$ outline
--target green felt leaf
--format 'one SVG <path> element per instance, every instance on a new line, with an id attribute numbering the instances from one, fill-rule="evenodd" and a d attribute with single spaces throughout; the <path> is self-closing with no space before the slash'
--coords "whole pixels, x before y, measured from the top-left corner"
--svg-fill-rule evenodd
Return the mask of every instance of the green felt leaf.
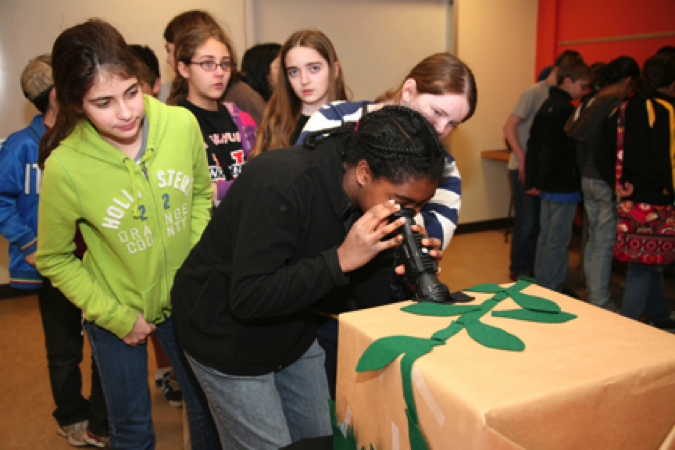
<path id="1" fill-rule="evenodd" d="M 432 339 L 440 340 L 444 341 L 448 339 L 456 334 L 464 328 L 464 325 L 454 320 L 448 327 L 437 331 L 432 337 Z"/>
<path id="2" fill-rule="evenodd" d="M 408 432 L 409 442 L 411 450 L 428 450 L 428 447 L 425 441 L 421 431 L 418 425 L 411 416 L 410 411 L 407 409 L 405 410 L 408 420 Z"/>
<path id="3" fill-rule="evenodd" d="M 464 323 L 469 336 L 477 342 L 487 347 L 512 351 L 524 351 L 525 345 L 519 338 L 504 330 L 483 323 L 479 321 Z"/>
<path id="4" fill-rule="evenodd" d="M 462 290 L 467 291 L 476 292 L 489 293 L 497 293 L 506 289 L 494 283 L 484 283 L 486 284 L 481 284 L 468 288 Z"/>
<path id="5" fill-rule="evenodd" d="M 497 317 L 501 317 L 542 323 L 563 323 L 574 319 L 578 316 L 564 312 L 557 312 L 557 313 L 517 309 L 519 310 L 513 310 L 493 311 L 492 316 Z"/>
<path id="6" fill-rule="evenodd" d="M 534 280 L 524 277 L 520 277 L 514 284 L 514 285 L 507 289 L 508 294 L 509 293 L 515 292 L 519 292 L 521 291 L 525 288 L 531 285 Z"/>
<path id="7" fill-rule="evenodd" d="M 422 302 L 405 306 L 400 310 L 418 315 L 431 316 L 446 317 L 460 315 L 472 311 L 479 310 L 481 305 L 465 305 L 443 304 L 428 302 Z"/>
<path id="8" fill-rule="evenodd" d="M 539 297 L 521 293 L 522 292 L 509 292 L 511 298 L 520 306 L 525 309 L 539 311 L 556 313 L 561 311 L 561 308 L 554 302 L 550 300 Z"/>
<path id="9" fill-rule="evenodd" d="M 356 372 L 364 372 L 381 369 L 389 364 L 400 355 L 404 353 L 417 353 L 421 352 L 426 353 L 432 350 L 433 346 L 444 344 L 437 340 L 405 336 L 392 336 L 379 339 L 370 344 L 361 356 L 356 367 Z"/>
<path id="10" fill-rule="evenodd" d="M 423 347 L 409 352 L 402 358 L 400 366 L 404 399 L 407 407 L 413 419 L 417 422 L 417 414 L 413 391 L 412 376 L 412 368 L 416 360 L 425 355 L 429 351 L 424 351 Z"/>

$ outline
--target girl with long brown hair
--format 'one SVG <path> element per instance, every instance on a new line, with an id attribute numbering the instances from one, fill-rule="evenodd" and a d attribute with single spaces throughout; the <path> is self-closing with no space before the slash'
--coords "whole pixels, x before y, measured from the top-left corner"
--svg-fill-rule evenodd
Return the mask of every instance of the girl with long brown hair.
<path id="1" fill-rule="evenodd" d="M 310 116 L 324 104 L 332 101 L 348 99 L 342 69 L 335 50 L 331 42 L 325 34 L 317 30 L 301 30 L 292 34 L 283 45 L 280 52 L 281 67 L 278 74 L 277 85 L 268 103 L 259 132 L 253 156 L 267 150 L 286 147 L 294 143 Z"/>
<path id="2" fill-rule="evenodd" d="M 72 302 L 84 312 L 84 326 L 97 364 L 108 408 L 111 449 L 151 449 L 155 446 L 148 381 L 147 337 L 154 332 L 170 360 L 185 399 L 193 449 L 219 448 L 219 440 L 203 393 L 174 334 L 169 294 L 175 273 L 209 221 L 211 189 L 199 126 L 193 116 L 181 108 L 168 107 L 151 97 L 142 95 L 137 76 L 138 60 L 119 32 L 107 22 L 94 19 L 65 30 L 55 41 L 52 52 L 54 81 L 59 107 L 55 124 L 45 135 L 40 145 L 40 164 L 44 169 L 38 219 L 39 243 L 36 260 L 39 271 Z M 88 250 L 82 261 L 73 255 L 73 237 L 79 228 Z"/>

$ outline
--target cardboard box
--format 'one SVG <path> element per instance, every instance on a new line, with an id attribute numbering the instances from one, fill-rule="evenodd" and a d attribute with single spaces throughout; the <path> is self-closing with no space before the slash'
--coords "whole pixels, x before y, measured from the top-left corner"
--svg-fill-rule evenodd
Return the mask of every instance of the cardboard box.
<path id="1" fill-rule="evenodd" d="M 485 315 L 481 322 L 503 329 L 520 338 L 526 346 L 522 353 L 484 347 L 469 337 L 465 329 L 416 361 L 413 367 L 413 390 L 421 429 L 429 449 L 479 450 L 519 449 L 568 450 L 657 450 L 675 449 L 675 335 L 654 328 L 532 284 L 522 292 L 554 300 L 565 312 L 577 315 L 577 319 L 558 324 L 529 322 Z M 413 315 L 400 310 L 407 302 L 340 315 L 337 396 L 337 420 L 352 424 L 359 444 L 367 449 L 371 443 L 376 450 L 409 449 L 408 430 L 399 364 L 401 356 L 380 371 L 355 373 L 357 362 L 368 346 L 380 337 L 403 335 L 428 338 L 439 329 L 445 328 L 457 317 L 433 317 Z M 493 310 L 518 309 L 516 303 L 508 297 Z M 493 295 L 473 293 L 477 305 Z"/>

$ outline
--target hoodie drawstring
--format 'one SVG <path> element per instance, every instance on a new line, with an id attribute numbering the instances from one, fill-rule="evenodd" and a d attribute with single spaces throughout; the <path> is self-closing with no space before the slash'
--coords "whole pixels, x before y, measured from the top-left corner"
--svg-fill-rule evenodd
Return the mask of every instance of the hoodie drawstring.
<path id="1" fill-rule="evenodd" d="M 139 218 L 141 213 L 139 207 L 136 207 L 136 203 L 139 193 L 136 185 L 134 173 L 134 169 L 136 165 L 135 161 L 130 158 L 125 158 L 124 163 L 126 167 L 131 181 L 133 194 L 132 192 L 133 201 L 132 199 L 133 211 L 133 218 Z"/>

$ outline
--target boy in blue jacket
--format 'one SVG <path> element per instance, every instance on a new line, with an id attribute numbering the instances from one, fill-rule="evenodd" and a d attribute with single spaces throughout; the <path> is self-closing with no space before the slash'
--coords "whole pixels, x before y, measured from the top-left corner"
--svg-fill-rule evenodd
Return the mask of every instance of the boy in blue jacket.
<path id="1" fill-rule="evenodd" d="M 38 167 L 38 145 L 47 128 L 53 125 L 57 108 L 54 93 L 50 55 L 42 55 L 28 62 L 21 75 L 21 85 L 25 96 L 42 113 L 35 116 L 28 127 L 10 135 L 0 150 L 0 232 L 9 242 L 9 258 L 10 286 L 22 289 L 33 289 L 37 294 L 44 330 L 50 380 L 56 408 L 53 414 L 58 423 L 57 433 L 68 439 L 72 446 L 81 447 L 90 445 L 101 448 L 105 447 L 108 434 L 107 412 L 96 365 L 92 362 L 92 389 L 89 401 L 82 396 L 82 378 L 79 365 L 83 357 L 83 344 L 81 311 L 35 269 L 35 253 L 37 249 L 37 223 L 41 173 Z M 84 245 L 78 245 L 79 257 L 84 253 Z"/>
<path id="2" fill-rule="evenodd" d="M 543 104 L 535 116 L 528 141 L 525 165 L 525 188 L 527 194 L 538 196 L 541 200 L 540 217 L 540 231 L 537 243 L 534 275 L 538 284 L 561 293 L 563 284 L 566 280 L 569 256 L 567 249 L 570 242 L 573 222 L 577 204 L 581 199 L 580 175 L 576 159 L 576 145 L 574 140 L 565 134 L 564 127 L 566 122 L 573 113 L 575 108 L 571 102 L 579 99 L 587 92 L 590 79 L 590 70 L 582 60 L 568 59 L 559 66 L 557 76 L 557 86 L 550 87 L 549 97 Z"/>

